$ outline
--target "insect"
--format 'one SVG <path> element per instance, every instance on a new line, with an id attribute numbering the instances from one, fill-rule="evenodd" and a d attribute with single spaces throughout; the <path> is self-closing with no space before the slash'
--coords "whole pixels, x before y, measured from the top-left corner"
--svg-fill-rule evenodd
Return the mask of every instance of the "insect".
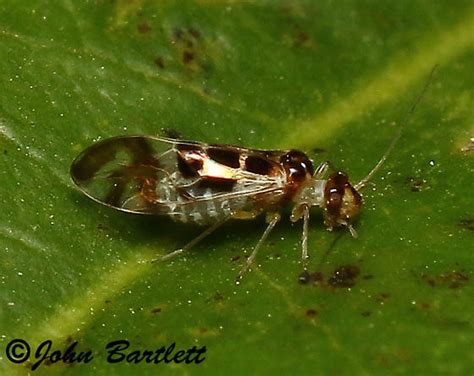
<path id="1" fill-rule="evenodd" d="M 324 222 L 328 229 L 346 227 L 354 237 L 358 236 L 352 224 L 359 213 L 363 203 L 360 191 L 383 164 L 400 137 L 402 128 L 400 128 L 387 150 L 365 178 L 353 185 L 343 171 L 335 171 L 328 162 L 322 162 L 315 169 L 312 161 L 303 152 L 296 150 L 259 150 L 227 145 L 217 145 L 169 138 L 137 135 L 112 137 L 93 144 L 76 157 L 71 167 L 72 179 L 83 193 L 99 203 L 125 212 L 168 216 L 177 221 L 207 226 L 206 230 L 183 247 L 153 261 L 163 261 L 189 249 L 230 219 L 253 219 L 265 212 L 267 227 L 237 276 L 238 282 L 252 264 L 263 243 L 280 219 L 280 209 L 286 205 L 293 205 L 290 219 L 294 222 L 303 219 L 301 257 L 306 271 L 308 256 L 308 227 L 311 207 L 318 207 L 323 210 Z M 408 115 L 412 113 L 421 97 L 422 93 Z"/>
<path id="2" fill-rule="evenodd" d="M 375 170 L 355 186 L 351 185 L 346 174 L 340 171 L 328 175 L 330 167 L 328 162 L 321 163 L 315 170 L 311 160 L 302 152 L 297 150 L 277 151 L 249 149 L 226 145 L 209 145 L 204 143 L 148 136 L 120 136 L 103 140 L 84 150 L 74 161 L 71 168 L 72 178 L 79 188 L 89 197 L 112 208 L 132 213 L 166 215 L 177 221 L 211 226 L 198 237 L 178 251 L 180 253 L 194 245 L 229 219 L 252 219 L 266 212 L 267 227 L 238 276 L 239 280 L 251 265 L 260 247 L 280 218 L 280 209 L 287 204 L 294 204 L 290 219 L 295 222 L 303 218 L 302 255 L 305 267 L 308 256 L 308 226 L 311 207 L 316 206 L 323 209 L 326 226 L 330 229 L 342 226 L 347 227 L 355 238 L 356 233 L 351 223 L 358 214 L 362 205 L 360 190 Z"/>

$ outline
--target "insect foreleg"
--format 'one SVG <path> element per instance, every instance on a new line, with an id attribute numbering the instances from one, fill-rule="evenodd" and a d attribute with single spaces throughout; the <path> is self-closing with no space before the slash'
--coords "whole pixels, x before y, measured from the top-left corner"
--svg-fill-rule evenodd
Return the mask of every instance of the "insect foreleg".
<path id="1" fill-rule="evenodd" d="M 314 176 L 315 179 L 321 179 L 325 176 L 327 171 L 331 168 L 332 168 L 329 161 L 325 161 L 318 165 L 318 166 L 315 171 Z"/>
<path id="2" fill-rule="evenodd" d="M 165 261 L 181 254 L 189 250 L 199 242 L 225 223 L 226 221 L 232 217 L 228 216 L 230 217 L 225 218 L 209 227 L 204 231 L 181 248 L 174 251 L 163 256 L 154 259 L 149 262 L 156 263 L 160 262 Z"/>
<path id="3" fill-rule="evenodd" d="M 276 213 L 271 213 L 267 214 L 267 221 L 268 225 L 263 234 L 257 243 L 251 254 L 247 259 L 244 265 L 240 271 L 236 279 L 236 283 L 239 283 L 243 276 L 248 270 L 252 264 L 261 246 L 264 242 L 281 217 L 279 213 L 275 212 Z"/>

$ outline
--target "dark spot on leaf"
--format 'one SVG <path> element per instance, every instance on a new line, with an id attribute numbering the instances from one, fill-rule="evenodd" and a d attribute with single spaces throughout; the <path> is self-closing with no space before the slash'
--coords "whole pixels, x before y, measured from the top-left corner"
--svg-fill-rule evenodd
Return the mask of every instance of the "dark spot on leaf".
<path id="1" fill-rule="evenodd" d="M 306 312 L 306 316 L 312 318 L 316 317 L 316 316 L 318 312 L 314 309 L 308 309 Z"/>
<path id="2" fill-rule="evenodd" d="M 469 278 L 464 271 L 457 271 L 453 270 L 448 272 L 435 275 L 422 274 L 421 278 L 432 287 L 447 287 L 453 289 L 464 287 L 468 282 Z"/>
<path id="3" fill-rule="evenodd" d="M 470 231 L 474 231 L 474 219 L 461 219 L 460 221 L 459 219 L 458 226 L 459 226 L 465 229 Z"/>
<path id="4" fill-rule="evenodd" d="M 318 154 L 324 153 L 327 151 L 323 148 L 320 148 L 316 147 L 311 150 L 313 152 L 311 153 Z"/>
<path id="5" fill-rule="evenodd" d="M 383 292 L 383 293 L 378 294 L 375 299 L 376 299 L 377 302 L 382 304 L 386 302 L 390 298 L 390 294 L 388 293 Z"/>
<path id="6" fill-rule="evenodd" d="M 51 366 L 53 364 L 51 360 L 51 359 L 48 358 L 42 363 L 46 366 Z"/>
<path id="7" fill-rule="evenodd" d="M 190 33 L 195 39 L 199 39 L 201 36 L 201 32 L 197 29 L 193 27 L 189 27 L 191 28 L 188 28 L 189 35 Z"/>
<path id="8" fill-rule="evenodd" d="M 138 32 L 144 34 L 145 34 L 151 31 L 151 26 L 147 23 L 149 22 L 141 22 L 137 27 Z"/>
<path id="9" fill-rule="evenodd" d="M 421 308 L 427 310 L 431 308 L 431 304 L 427 302 L 422 302 L 419 304 Z"/>
<path id="10" fill-rule="evenodd" d="M 182 58 L 182 62 L 187 65 L 191 63 L 194 59 L 195 56 L 193 52 L 186 50 L 183 53 Z"/>
<path id="11" fill-rule="evenodd" d="M 181 40 L 183 37 L 184 33 L 182 29 L 178 28 L 174 28 L 173 31 L 173 38 L 176 40 Z"/>
<path id="12" fill-rule="evenodd" d="M 166 68 L 165 67 L 164 61 L 162 57 L 160 56 L 159 56 L 154 59 L 154 61 L 155 65 L 162 69 Z"/>
<path id="13" fill-rule="evenodd" d="M 362 277 L 362 278 L 366 280 L 373 279 L 374 277 L 374 276 L 370 274 L 367 274 Z"/>
<path id="14" fill-rule="evenodd" d="M 98 229 L 102 231 L 104 231 L 108 230 L 108 227 L 105 225 L 101 223 L 100 222 L 97 226 L 97 230 Z"/>
<path id="15" fill-rule="evenodd" d="M 240 259 L 240 255 L 235 255 L 237 256 L 234 256 L 231 258 L 231 262 L 234 262 L 239 260 Z"/>
<path id="16" fill-rule="evenodd" d="M 204 327 L 202 327 L 198 329 L 199 333 L 202 334 L 206 333 L 208 332 L 208 328 Z"/>
<path id="17" fill-rule="evenodd" d="M 327 283 L 331 286 L 337 288 L 344 288 L 353 287 L 356 283 L 355 279 L 359 276 L 360 270 L 357 266 L 351 265 L 346 265 L 338 268 L 334 270 L 333 274 L 328 278 Z"/>
<path id="18" fill-rule="evenodd" d="M 302 47 L 309 48 L 313 46 L 314 44 L 309 34 L 305 31 L 301 30 L 297 30 L 294 34 L 293 39 L 293 45 L 296 47 Z"/>
<path id="19" fill-rule="evenodd" d="M 158 307 L 156 307 L 152 309 L 151 312 L 153 314 L 158 314 L 162 312 L 162 308 Z"/>
<path id="20" fill-rule="evenodd" d="M 216 292 L 210 296 L 206 301 L 209 302 L 220 302 L 224 300 L 224 295 L 219 292 Z"/>
<path id="21" fill-rule="evenodd" d="M 361 312 L 361 314 L 363 317 L 367 317 L 371 315 L 371 312 L 369 311 L 363 311 L 365 312 Z"/>
<path id="22" fill-rule="evenodd" d="M 3 152 L 4 155 L 7 155 L 8 154 L 8 150 L 4 149 Z"/>
<path id="23" fill-rule="evenodd" d="M 426 185 L 427 181 L 423 179 L 410 176 L 406 178 L 406 182 L 409 186 L 411 191 L 414 192 L 419 192 L 423 189 L 429 189 L 430 187 Z"/>

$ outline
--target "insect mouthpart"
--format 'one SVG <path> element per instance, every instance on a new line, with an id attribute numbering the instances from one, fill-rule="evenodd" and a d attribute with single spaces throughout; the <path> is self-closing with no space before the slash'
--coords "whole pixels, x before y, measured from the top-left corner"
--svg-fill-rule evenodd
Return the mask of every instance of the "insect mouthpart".
<path id="1" fill-rule="evenodd" d="M 324 215 L 325 223 L 328 227 L 330 229 L 341 226 L 347 226 L 351 232 L 354 237 L 355 233 L 350 223 L 356 218 L 360 211 L 362 206 L 362 198 L 358 191 L 351 185 L 346 174 L 339 171 L 330 176 L 327 181 L 324 192 Z"/>

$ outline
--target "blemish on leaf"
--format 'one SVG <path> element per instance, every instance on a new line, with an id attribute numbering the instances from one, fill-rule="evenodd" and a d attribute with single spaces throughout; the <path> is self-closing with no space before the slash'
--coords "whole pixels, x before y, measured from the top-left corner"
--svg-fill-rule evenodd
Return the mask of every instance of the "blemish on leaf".
<path id="1" fill-rule="evenodd" d="M 474 231 L 474 219 L 470 219 L 466 218 L 467 219 L 463 219 L 459 220 L 458 225 L 459 226 L 465 229 L 470 231 Z"/>
<path id="2" fill-rule="evenodd" d="M 318 313 L 315 309 L 307 309 L 306 314 L 307 317 L 312 318 L 316 317 Z"/>
<path id="3" fill-rule="evenodd" d="M 319 154 L 324 153 L 327 151 L 323 148 L 316 147 L 312 149 L 311 150 L 313 154 Z"/>
<path id="4" fill-rule="evenodd" d="M 194 59 L 194 53 L 191 52 L 186 50 L 186 51 L 183 52 L 182 58 L 182 62 L 187 65 L 191 63 Z"/>
<path id="5" fill-rule="evenodd" d="M 199 39 L 201 36 L 201 32 L 197 29 L 193 27 L 190 27 L 189 29 L 188 27 L 188 31 L 195 39 Z"/>
<path id="6" fill-rule="evenodd" d="M 383 292 L 379 294 L 375 297 L 375 299 L 378 303 L 383 304 L 388 301 L 389 297 L 390 299 L 390 294 L 385 292 Z"/>
<path id="7" fill-rule="evenodd" d="M 219 292 L 216 292 L 210 296 L 206 301 L 207 302 L 221 302 L 225 299 L 223 294 Z"/>
<path id="8" fill-rule="evenodd" d="M 422 309 L 427 310 L 431 308 L 431 304 L 427 302 L 423 302 L 419 303 L 419 305 Z"/>
<path id="9" fill-rule="evenodd" d="M 109 228 L 104 224 L 100 223 L 97 225 L 97 229 L 101 231 L 107 231 Z"/>
<path id="10" fill-rule="evenodd" d="M 172 33 L 175 41 L 178 41 L 183 39 L 184 33 L 182 29 L 178 28 L 174 28 Z"/>
<path id="11" fill-rule="evenodd" d="M 306 31 L 299 29 L 297 29 L 293 34 L 293 46 L 297 47 L 310 48 L 314 47 L 314 43 L 310 35 Z"/>
<path id="12" fill-rule="evenodd" d="M 463 270 L 459 271 L 454 270 L 445 273 L 437 274 L 439 275 L 422 274 L 421 278 L 425 281 L 432 287 L 448 287 L 452 289 L 455 289 L 463 287 L 469 282 L 469 278 Z"/>
<path id="13" fill-rule="evenodd" d="M 338 268 L 334 270 L 333 274 L 331 275 L 327 281 L 328 285 L 337 288 L 343 288 L 352 287 L 356 284 L 356 279 L 360 273 L 359 267 L 352 265 L 346 265 Z"/>
<path id="14" fill-rule="evenodd" d="M 430 186 L 425 184 L 428 182 L 424 179 L 411 176 L 410 176 L 405 179 L 405 180 L 407 184 L 412 192 L 420 192 L 421 190 L 425 190 L 430 188 Z"/>
<path id="15" fill-rule="evenodd" d="M 161 56 L 159 56 L 154 59 L 154 61 L 155 65 L 162 69 L 166 68 L 165 67 L 164 60 Z"/>
<path id="16" fill-rule="evenodd" d="M 160 307 L 156 307 L 152 309 L 151 310 L 150 312 L 155 315 L 160 313 L 162 312 L 162 308 Z"/>
<path id="17" fill-rule="evenodd" d="M 212 64 L 208 55 L 207 46 L 201 32 L 197 27 L 181 28 L 183 27 L 176 27 L 172 29 L 171 36 L 171 41 L 172 45 L 176 50 L 177 55 L 180 61 L 187 70 L 194 72 L 204 72 L 205 78 L 209 77 L 210 68 Z"/>
<path id="18" fill-rule="evenodd" d="M 151 27 L 148 22 L 144 21 L 145 22 L 140 23 L 137 27 L 138 32 L 142 34 L 145 34 L 150 32 L 151 31 Z"/>
<path id="19" fill-rule="evenodd" d="M 363 317 L 367 317 L 371 315 L 371 312 L 369 311 L 365 311 L 361 312 L 361 314 Z"/>

